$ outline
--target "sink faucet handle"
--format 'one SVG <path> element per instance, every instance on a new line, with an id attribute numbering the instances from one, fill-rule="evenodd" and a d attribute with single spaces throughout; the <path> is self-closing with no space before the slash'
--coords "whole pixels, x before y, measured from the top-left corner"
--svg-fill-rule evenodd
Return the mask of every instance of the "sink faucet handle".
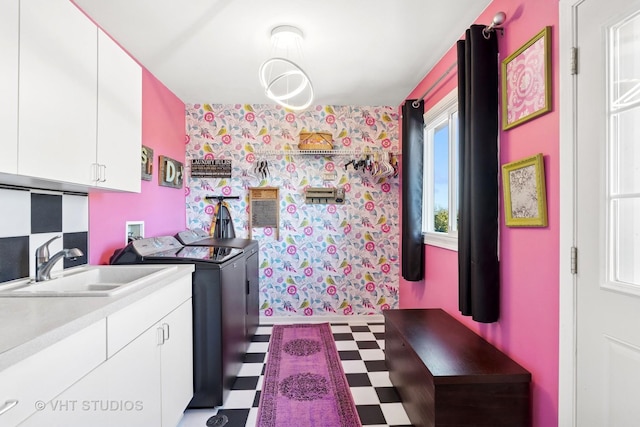
<path id="1" fill-rule="evenodd" d="M 50 243 L 59 238 L 61 238 L 61 234 L 53 237 L 44 243 L 36 249 L 36 254 L 35 252 L 36 260 L 36 261 L 41 263 L 44 262 L 48 261 L 49 257 L 49 247 Z"/>

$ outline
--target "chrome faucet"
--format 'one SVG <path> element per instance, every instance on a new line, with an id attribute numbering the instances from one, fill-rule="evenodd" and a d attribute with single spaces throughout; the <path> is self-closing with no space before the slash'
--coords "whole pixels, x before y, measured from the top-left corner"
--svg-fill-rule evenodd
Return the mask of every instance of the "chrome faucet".
<path id="1" fill-rule="evenodd" d="M 59 235 L 52 238 L 37 248 L 35 253 L 36 263 L 36 282 L 51 280 L 50 276 L 52 268 L 57 261 L 63 258 L 69 258 L 73 259 L 84 254 L 80 249 L 76 248 L 62 250 L 50 257 L 49 254 L 49 244 L 62 236 Z"/>

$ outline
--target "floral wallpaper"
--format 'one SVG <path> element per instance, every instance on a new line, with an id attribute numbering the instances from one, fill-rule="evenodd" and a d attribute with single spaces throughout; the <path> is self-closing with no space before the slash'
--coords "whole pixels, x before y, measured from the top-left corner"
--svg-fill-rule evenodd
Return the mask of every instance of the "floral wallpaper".
<path id="1" fill-rule="evenodd" d="M 383 309 L 398 308 L 399 263 L 399 186 L 397 173 L 385 176 L 376 171 L 377 162 L 390 153 L 398 153 L 398 113 L 393 107 L 316 106 L 302 112 L 293 112 L 274 105 L 240 105 L 186 104 L 186 191 L 188 227 L 210 229 L 216 201 L 210 202 L 205 197 L 219 194 L 240 196 L 240 200 L 227 200 L 238 238 L 248 237 L 249 216 L 248 187 L 279 187 L 280 223 L 278 240 L 275 228 L 253 228 L 252 237 L 260 242 L 260 316 L 380 315 Z M 289 155 L 285 150 L 297 148 L 299 132 L 332 132 L 335 149 L 352 150 L 357 153 L 368 150 L 381 152 L 378 157 L 371 156 L 367 164 L 363 154 L 326 156 L 320 155 Z M 232 163 L 232 178 L 190 178 L 190 159 L 230 159 Z M 342 187 L 345 192 L 344 204 L 305 204 L 304 189 L 308 187 Z M 264 150 L 276 150 L 269 155 Z"/>

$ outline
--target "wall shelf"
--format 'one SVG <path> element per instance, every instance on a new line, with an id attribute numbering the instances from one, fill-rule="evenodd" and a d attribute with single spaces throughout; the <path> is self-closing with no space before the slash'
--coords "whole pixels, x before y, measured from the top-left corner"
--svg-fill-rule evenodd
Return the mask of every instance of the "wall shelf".
<path id="1" fill-rule="evenodd" d="M 345 149 L 323 150 L 311 150 L 289 149 L 260 149 L 255 151 L 255 156 L 262 156 L 266 157 L 282 155 L 320 155 L 329 157 L 334 156 L 357 156 L 369 154 L 387 154 L 392 153 L 397 155 L 401 153 L 390 150 L 376 149 Z"/>

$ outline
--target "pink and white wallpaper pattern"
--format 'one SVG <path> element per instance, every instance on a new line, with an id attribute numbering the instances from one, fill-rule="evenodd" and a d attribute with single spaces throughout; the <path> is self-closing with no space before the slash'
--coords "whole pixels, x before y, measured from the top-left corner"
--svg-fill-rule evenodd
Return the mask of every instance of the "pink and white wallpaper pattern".
<path id="1" fill-rule="evenodd" d="M 252 237 L 260 242 L 260 292 L 261 316 L 286 316 L 359 315 L 380 314 L 383 309 L 398 308 L 399 265 L 399 184 L 397 176 L 379 177 L 362 168 L 344 167 L 351 160 L 360 160 L 359 156 L 286 155 L 285 148 L 297 148 L 299 134 L 302 130 L 331 132 L 334 138 L 334 148 L 358 151 L 369 149 L 398 153 L 398 115 L 394 107 L 318 106 L 303 112 L 294 112 L 272 105 L 186 104 L 186 202 L 188 227 L 210 229 L 215 206 L 204 197 L 215 195 L 239 195 L 241 200 L 228 200 L 237 237 L 248 237 L 248 187 L 278 187 L 280 195 L 280 239 L 276 240 L 274 228 L 253 228 Z M 197 158 L 232 159 L 232 178 L 190 178 L 189 161 Z M 305 204 L 304 189 L 309 186 L 318 187 L 329 186 L 344 187 L 345 204 Z M 255 167 L 263 160 L 268 161 L 268 176 Z M 283 150 L 283 154 L 267 156 L 260 153 L 265 150 Z M 322 180 L 325 172 L 335 172 L 335 179 L 329 182 Z"/>

